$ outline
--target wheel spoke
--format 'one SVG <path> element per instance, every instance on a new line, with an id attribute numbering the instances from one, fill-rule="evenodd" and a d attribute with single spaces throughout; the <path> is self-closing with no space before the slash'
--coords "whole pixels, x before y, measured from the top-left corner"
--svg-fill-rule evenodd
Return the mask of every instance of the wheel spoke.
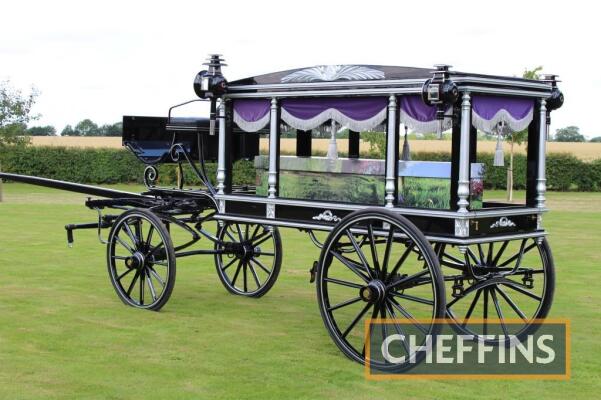
<path id="1" fill-rule="evenodd" d="M 394 321 L 394 326 L 397 333 L 403 337 L 402 343 L 407 355 L 410 355 L 410 350 L 408 345 L 406 341 L 407 341 L 407 336 L 404 331 L 401 327 L 397 322 L 398 319 L 396 314 L 391 306 L 389 301 L 386 301 L 385 305 L 388 310 L 389 313 L 392 317 Z"/>
<path id="2" fill-rule="evenodd" d="M 224 271 L 231 266 L 234 262 L 238 260 L 238 258 L 233 258 L 229 263 L 221 268 L 222 270 L 223 271 Z"/>
<path id="3" fill-rule="evenodd" d="M 140 270 L 136 268 L 136 272 L 133 279 L 132 280 L 129 287 L 128 286 L 127 295 L 130 296 L 136 282 L 140 274 Z"/>
<path id="4" fill-rule="evenodd" d="M 154 225 L 151 224 L 147 235 L 146 241 L 146 245 L 149 246 L 151 245 L 151 242 L 153 237 L 154 229 L 155 231 Z"/>
<path id="5" fill-rule="evenodd" d="M 509 241 L 504 241 L 496 255 L 492 263 L 492 267 L 496 267 L 499 261 L 503 254 L 509 243 Z"/>
<path id="6" fill-rule="evenodd" d="M 356 297 L 345 301 L 344 301 L 328 308 L 328 311 L 333 311 L 337 309 L 342 308 L 349 305 L 353 304 L 359 301 L 361 301 L 361 297 L 359 296 Z"/>
<path id="7" fill-rule="evenodd" d="M 250 241 L 254 240 L 259 229 L 261 225 L 257 224 L 256 224 L 254 229 L 250 237 Z"/>
<path id="8" fill-rule="evenodd" d="M 117 242 L 127 249 L 131 254 L 134 254 L 135 252 L 136 251 L 125 242 L 116 234 L 115 233 L 115 238 Z"/>
<path id="9" fill-rule="evenodd" d="M 373 265 L 375 272 L 376 276 L 380 276 L 380 268 L 377 251 L 375 243 L 375 239 L 373 231 L 373 227 L 372 224 L 369 224 L 368 227 L 369 241 L 372 258 Z"/>
<path id="10" fill-rule="evenodd" d="M 140 290 L 140 304 L 143 305 L 144 305 L 144 294 L 145 288 L 144 290 L 145 274 L 143 268 L 140 272 L 139 286 Z"/>
<path id="11" fill-rule="evenodd" d="M 361 270 L 354 265 L 351 261 L 337 252 L 333 250 L 330 250 L 330 253 L 335 257 L 343 264 L 363 280 L 363 281 L 367 282 L 371 279 L 370 278 L 365 276 Z"/>
<path id="12" fill-rule="evenodd" d="M 271 237 L 271 232 L 267 231 L 266 231 L 261 234 L 254 240 L 256 241 L 252 243 L 253 247 L 256 247 L 266 241 Z"/>
<path id="13" fill-rule="evenodd" d="M 485 262 L 486 258 L 484 254 L 483 248 L 481 244 L 479 242 L 477 245 L 479 257 L 480 257 L 480 262 Z"/>
<path id="14" fill-rule="evenodd" d="M 520 293 L 525 295 L 538 301 L 542 301 L 542 297 L 539 296 L 535 294 L 520 287 L 517 283 L 513 282 L 512 283 L 506 282 L 502 282 L 500 283 Z"/>
<path id="15" fill-rule="evenodd" d="M 151 295 L 154 303 L 157 299 L 156 292 L 149 273 L 148 275 L 147 273 L 146 277 L 149 289 L 150 289 Z"/>
<path id="16" fill-rule="evenodd" d="M 350 241 L 362 263 L 366 271 L 368 276 L 373 279 L 369 264 L 363 252 L 357 242 L 353 234 L 348 230 L 347 229 L 346 234 L 349 238 Z"/>
<path id="17" fill-rule="evenodd" d="M 252 274 L 255 282 L 257 286 L 257 289 L 261 288 L 261 283 L 256 272 L 256 271 L 250 262 L 248 264 L 248 268 L 250 268 Z"/>
<path id="18" fill-rule="evenodd" d="M 527 317 L 525 315 L 513 301 L 500 287 L 496 286 L 495 288 L 503 298 L 510 306 L 514 311 L 517 314 L 526 322 L 528 321 Z"/>
<path id="19" fill-rule="evenodd" d="M 163 288 L 165 287 L 165 283 L 158 273 L 151 267 L 148 267 L 149 271 L 159 282 L 162 286 Z"/>
<path id="20" fill-rule="evenodd" d="M 486 263 L 490 266 L 493 260 L 494 246 L 494 242 L 490 242 L 489 244 L 487 257 L 486 259 Z"/>
<path id="21" fill-rule="evenodd" d="M 350 282 L 332 278 L 324 278 L 323 280 L 326 282 L 349 287 L 359 289 L 363 288 L 363 286 L 361 285 Z"/>
<path id="22" fill-rule="evenodd" d="M 497 298 L 494 288 L 490 289 L 490 294 L 497 314 L 499 318 L 502 329 L 505 336 L 505 338 L 509 336 L 500 305 Z"/>
<path id="23" fill-rule="evenodd" d="M 245 262 L 243 262 L 243 267 L 242 265 L 243 271 L 243 286 L 244 292 L 246 292 L 248 291 L 247 280 L 247 263 Z"/>
<path id="24" fill-rule="evenodd" d="M 261 252 L 256 255 L 259 256 L 265 256 L 274 257 L 275 255 L 275 253 L 271 252 L 262 252 L 261 250 Z"/>
<path id="25" fill-rule="evenodd" d="M 126 222 L 122 225 L 126 233 L 132 241 L 132 243 L 135 245 L 133 246 L 138 246 L 139 242 L 137 238 L 131 230 L 131 229 L 127 221 L 124 221 Z"/>
<path id="26" fill-rule="evenodd" d="M 237 242 L 237 241 L 228 230 L 228 227 L 226 227 L 225 230 L 225 234 L 230 238 L 232 242 Z"/>
<path id="27" fill-rule="evenodd" d="M 392 270 L 391 271 L 389 275 L 390 276 L 389 280 L 391 280 L 398 271 L 409 255 L 412 251 L 414 244 L 412 241 L 407 247 L 404 252 L 399 259 Z"/>
<path id="28" fill-rule="evenodd" d="M 477 265 L 479 264 L 479 260 L 478 259 L 472 250 L 468 247 L 467 246 L 466 258 L 468 255 L 470 259 Z"/>
<path id="29" fill-rule="evenodd" d="M 122 274 L 118 276 L 116 280 L 120 282 L 122 278 L 129 274 L 131 272 L 135 270 L 136 269 L 129 269 L 123 273 Z"/>
<path id="30" fill-rule="evenodd" d="M 235 224 L 236 228 L 240 241 L 241 242 L 245 241 L 244 240 L 244 237 L 239 223 L 238 225 L 237 223 Z"/>
<path id="31" fill-rule="evenodd" d="M 523 256 L 525 254 L 537 245 L 536 242 L 525 248 L 523 247 L 522 246 L 519 252 L 508 259 L 498 266 L 499 267 L 503 267 L 507 265 L 508 265 L 518 258 L 521 259 Z"/>
<path id="32" fill-rule="evenodd" d="M 239 260 L 234 276 L 232 280 L 232 286 L 234 286 L 242 266 L 242 260 Z"/>
<path id="33" fill-rule="evenodd" d="M 421 324 L 403 307 L 393 298 L 389 298 L 388 300 L 390 301 L 391 305 L 395 308 L 407 319 L 417 328 L 423 333 L 425 334 L 427 333 L 427 329 Z"/>
<path id="34" fill-rule="evenodd" d="M 359 313 L 354 319 L 343 333 L 342 332 L 342 337 L 345 338 L 347 336 L 357 323 L 365 314 L 368 310 L 371 305 L 372 304 L 368 303 L 366 305 Z"/>
<path id="35" fill-rule="evenodd" d="M 425 275 L 429 275 L 429 270 L 426 269 L 406 277 L 398 281 L 392 282 L 388 285 L 387 284 L 387 289 L 390 288 L 396 287 L 400 285 L 406 285 L 411 282 Z"/>
<path id="36" fill-rule="evenodd" d="M 253 262 L 266 273 L 270 276 L 271 272 L 262 262 L 257 259 L 253 257 L 253 258 L 250 259 L 251 262 Z"/>
<path id="37" fill-rule="evenodd" d="M 488 301 L 489 289 L 484 287 L 483 292 L 484 290 L 483 307 L 483 335 L 487 335 L 488 327 Z"/>
<path id="38" fill-rule="evenodd" d="M 423 304 L 430 305 L 434 305 L 434 302 L 431 300 L 420 298 L 415 296 L 409 295 L 403 293 L 399 293 L 395 291 L 390 291 L 390 294 L 396 297 L 398 297 L 407 300 L 417 302 Z"/>
<path id="39" fill-rule="evenodd" d="M 392 225 L 391 224 L 388 234 L 386 242 L 386 245 L 384 257 L 382 264 L 382 269 L 381 274 L 384 279 L 386 275 L 391 252 L 394 235 L 394 226 Z"/>
<path id="40" fill-rule="evenodd" d="M 482 289 L 478 289 L 467 312 L 461 325 L 462 325 L 463 328 L 468 322 L 473 312 L 480 296 L 482 292 Z"/>

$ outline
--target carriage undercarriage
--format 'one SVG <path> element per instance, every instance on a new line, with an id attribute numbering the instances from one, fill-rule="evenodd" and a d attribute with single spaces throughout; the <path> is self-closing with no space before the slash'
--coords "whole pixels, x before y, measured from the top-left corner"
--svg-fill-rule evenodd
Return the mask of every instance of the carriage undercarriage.
<path id="1" fill-rule="evenodd" d="M 279 228 L 297 229 L 308 234 L 322 254 L 307 271 L 307 279 L 316 284 L 321 314 L 333 339 L 345 354 L 356 361 L 363 362 L 365 357 L 363 342 L 355 343 L 364 318 L 412 319 L 423 334 L 434 334 L 436 328 L 417 321 L 447 318 L 458 332 L 499 345 L 498 337 L 486 339 L 492 332 L 485 321 L 477 331 L 469 318 L 500 322 L 506 341 L 529 334 L 530 321 L 545 318 L 551 305 L 554 286 L 554 264 L 544 232 L 488 235 L 471 239 L 425 235 L 400 212 L 382 207 L 363 208 L 352 212 L 341 220 L 316 223 L 261 219 L 218 212 L 218 204 L 206 192 L 153 189 L 145 199 L 87 200 L 86 206 L 99 212 L 99 223 L 66 226 L 71 241 L 72 231 L 81 228 L 101 230 L 108 229 L 107 260 L 109 276 L 119 298 L 127 305 L 158 311 L 166 304 L 173 291 L 177 259 L 197 255 L 212 256 L 219 278 L 227 292 L 248 297 L 264 296 L 275 284 L 282 266 L 283 250 Z M 361 306 L 356 314 L 339 320 L 336 315 L 351 305 Z M 177 228 L 189 238 L 175 244 L 170 235 Z M 506 318 L 523 320 L 523 325 L 502 323 Z M 112 209 L 127 210 L 120 215 L 102 214 Z M 319 232 L 328 236 L 323 242 L 317 238 Z M 523 261 L 529 255 L 529 262 Z"/>
<path id="2" fill-rule="evenodd" d="M 124 144 L 148 166 L 143 176 L 148 192 L 135 194 L 77 184 L 4 173 L 1 178 L 90 194 L 104 199 L 88 199 L 85 206 L 98 212 L 97 222 L 66 225 L 68 244 L 72 244 L 75 229 L 95 229 L 107 249 L 107 269 L 118 297 L 128 306 L 158 311 L 168 302 L 174 288 L 177 259 L 193 256 L 212 256 L 220 282 L 231 294 L 259 298 L 274 286 L 283 264 L 282 227 L 304 231 L 320 252 L 312 266 L 307 266 L 307 280 L 315 283 L 320 314 L 332 339 L 348 358 L 365 363 L 364 319 L 408 320 L 424 339 L 439 332 L 438 319 L 447 319 L 457 332 L 491 344 L 504 345 L 533 331 L 535 321 L 548 316 L 554 292 L 554 263 L 542 224 L 545 207 L 545 144 L 549 113 L 563 102 L 554 77 L 544 82 L 451 73 L 445 65 L 432 72 L 399 67 L 363 68 L 357 83 L 347 76 L 343 80 L 331 82 L 296 81 L 312 71 L 283 72 L 235 82 L 228 87 L 221 73 L 219 57 L 214 57 L 195 82 L 196 94 L 211 101 L 211 119 L 177 124 L 170 118 L 124 117 Z M 379 164 L 359 159 L 359 131 L 350 137 L 349 158 L 342 161 L 350 170 L 336 170 L 337 156 L 320 161 L 320 171 L 336 171 L 339 175 L 372 174 L 377 187 L 375 202 L 286 197 L 284 183 L 280 181 L 280 123 L 284 111 L 289 125 L 297 122 L 292 113 L 326 107 L 315 98 L 350 114 L 356 106 L 375 109 L 369 121 L 386 122 L 386 159 Z M 471 183 L 479 168 L 476 158 L 476 128 L 470 114 L 492 100 L 499 102 L 498 93 L 524 111 L 522 120 L 512 121 L 528 130 L 528 185 L 526 205 L 481 202 L 479 208 L 472 204 Z M 450 184 L 445 205 L 436 207 L 408 203 L 401 193 L 400 182 L 410 176 L 399 172 L 415 165 L 399 159 L 399 124 L 414 121 L 406 115 L 417 107 L 431 116 L 424 126 L 452 121 L 452 158 L 445 173 Z M 269 146 L 268 167 L 257 161 L 257 181 L 265 174 L 264 188 L 232 185 L 232 160 L 258 156 L 258 135 L 233 131 L 234 121 L 246 132 L 257 132 L 269 123 Z M 165 188 L 157 187 L 158 163 L 187 163 L 203 185 L 202 189 Z M 297 165 L 311 156 L 310 131 L 305 131 L 307 116 L 297 128 L 297 157 L 289 161 Z M 218 161 L 215 188 L 205 170 L 205 157 Z M 360 126 L 363 120 L 349 121 L 348 115 L 342 119 L 351 127 Z M 333 121 L 341 116 L 327 109 L 323 112 Z M 499 116 L 509 115 L 507 110 L 494 105 Z M 483 93 L 472 106 L 470 93 Z M 395 322 L 390 328 L 401 334 L 404 328 Z M 286 98 L 298 98 L 296 103 L 277 103 Z M 483 130 L 491 121 L 476 121 Z M 418 94 L 423 93 L 424 103 L 415 103 Z M 250 106 L 252 120 L 243 120 Z M 405 354 L 411 356 L 409 347 L 403 342 Z M 216 99 L 221 99 L 217 118 Z M 213 134 L 218 119 L 219 135 Z M 469 320 L 483 320 L 479 326 Z M 523 322 L 506 324 L 509 319 Z"/>

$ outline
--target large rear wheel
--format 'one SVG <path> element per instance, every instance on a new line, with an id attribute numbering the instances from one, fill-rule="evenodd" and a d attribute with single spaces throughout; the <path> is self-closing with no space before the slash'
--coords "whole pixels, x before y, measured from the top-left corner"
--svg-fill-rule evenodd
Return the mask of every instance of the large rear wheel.
<path id="1" fill-rule="evenodd" d="M 333 340 L 343 353 L 353 360 L 362 363 L 366 361 L 364 328 L 366 319 L 382 318 L 399 321 L 382 328 L 385 337 L 388 333 L 404 335 L 406 340 L 399 344 L 395 357 L 405 356 L 407 362 L 413 357 L 420 359 L 424 352 L 418 355 L 410 353 L 408 333 L 416 335 L 416 344 L 421 345 L 440 331 L 440 324 L 435 324 L 434 319 L 444 317 L 445 309 L 444 284 L 436 255 L 424 235 L 406 218 L 384 210 L 368 209 L 355 212 L 344 218 L 331 232 L 323 246 L 316 274 L 318 303 L 324 323 Z M 383 369 L 402 369 L 405 365 L 393 365 L 370 359 L 371 365 Z"/>
<path id="2" fill-rule="evenodd" d="M 464 335 L 474 335 L 475 339 L 492 344 L 502 344 L 511 340 L 511 335 L 520 339 L 533 332 L 539 326 L 532 321 L 545 318 L 548 314 L 552 303 L 555 281 L 554 263 L 550 248 L 546 239 L 532 238 L 473 245 L 461 248 L 439 242 L 434 246 L 444 273 L 447 286 L 447 314 L 454 324 L 454 328 Z M 487 339 L 486 335 L 495 335 L 494 339 Z"/>

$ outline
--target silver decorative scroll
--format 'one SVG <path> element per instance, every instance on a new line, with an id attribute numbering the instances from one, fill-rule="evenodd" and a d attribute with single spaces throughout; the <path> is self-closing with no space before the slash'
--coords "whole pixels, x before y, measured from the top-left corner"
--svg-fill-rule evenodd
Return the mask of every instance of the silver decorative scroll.
<path id="1" fill-rule="evenodd" d="M 348 65 L 324 65 L 308 68 L 294 72 L 285 76 L 281 79 L 281 83 L 305 83 L 319 81 L 327 81 L 346 80 L 350 81 L 361 80 L 376 80 L 385 78 L 384 72 L 376 69 L 364 66 Z"/>

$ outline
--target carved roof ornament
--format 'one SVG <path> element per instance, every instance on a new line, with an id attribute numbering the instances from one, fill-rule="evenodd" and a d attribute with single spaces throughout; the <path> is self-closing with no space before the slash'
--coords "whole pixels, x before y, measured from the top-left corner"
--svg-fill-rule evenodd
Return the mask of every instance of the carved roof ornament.
<path id="1" fill-rule="evenodd" d="M 360 80 L 376 80 L 385 78 L 384 72 L 370 67 L 353 65 L 324 65 L 322 66 L 317 66 L 296 71 L 283 77 L 281 80 L 282 83 L 303 83 L 319 81 L 328 81 L 345 80 L 349 81 Z"/>

